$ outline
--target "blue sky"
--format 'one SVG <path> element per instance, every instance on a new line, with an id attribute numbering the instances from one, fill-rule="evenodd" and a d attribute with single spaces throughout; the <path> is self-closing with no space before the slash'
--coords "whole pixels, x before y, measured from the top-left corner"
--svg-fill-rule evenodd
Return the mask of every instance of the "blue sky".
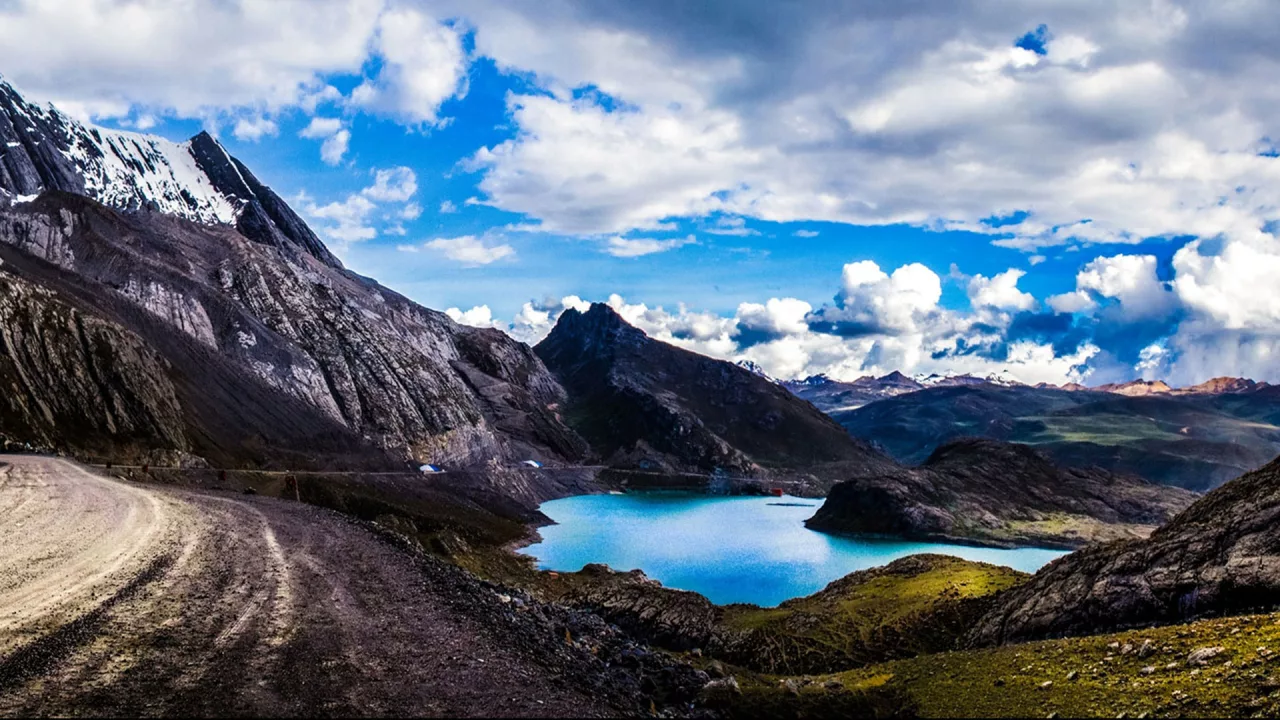
<path id="1" fill-rule="evenodd" d="M 1280 65 L 1267 4 L 1243 2 L 1225 10 L 1170 0 L 1120 8 L 1107 3 L 958 2 L 900 8 L 816 2 L 786 9 L 764 2 L 623 5 L 554 0 L 537 8 L 486 1 L 284 0 L 267 6 L 194 1 L 185 13 L 155 1 L 134 4 L 152 23 L 124 22 L 105 0 L 87 0 L 76 13 L 25 0 L 0 8 L 0 71 L 26 91 L 94 122 L 182 139 L 206 127 L 299 210 L 351 268 L 466 323 L 495 326 L 534 343 L 566 306 L 605 300 L 653 336 L 719 357 L 756 360 L 777 375 L 1004 371 L 1029 382 L 1110 381 L 1151 374 L 1185 384 L 1223 373 L 1280 380 L 1280 300 L 1263 288 L 1280 265 L 1280 166 L 1268 138 L 1280 136 L 1280 95 L 1269 82 Z"/>

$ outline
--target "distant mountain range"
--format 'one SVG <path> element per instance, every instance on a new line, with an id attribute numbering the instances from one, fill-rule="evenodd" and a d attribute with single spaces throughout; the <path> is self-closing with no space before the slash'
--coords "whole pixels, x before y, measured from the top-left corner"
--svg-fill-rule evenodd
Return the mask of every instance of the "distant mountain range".
<path id="1" fill-rule="evenodd" d="M 1096 390 L 1069 390 L 1023 386 L 1004 387 L 984 384 L 964 387 L 934 387 L 876 401 L 856 409 L 831 411 L 832 416 L 853 435 L 868 440 L 902 462 L 922 463 L 938 446 L 953 439 L 976 436 L 1033 445 L 1062 465 L 1077 467 L 1097 466 L 1117 473 L 1136 475 L 1153 481 L 1203 492 L 1268 462 L 1280 452 L 1280 388 L 1269 386 L 1246 392 L 1167 392 L 1135 396 Z"/>
<path id="2" fill-rule="evenodd" d="M 982 378 L 971 375 L 920 375 L 909 377 L 897 371 L 881 377 L 865 376 L 849 382 L 837 381 L 825 375 L 815 375 L 799 380 L 777 381 L 785 387 L 826 412 L 853 410 L 874 401 L 934 387 L 971 387 L 986 386 L 1009 387 L 1032 387 L 1037 389 L 1096 392 L 1103 392 L 1134 397 L 1153 395 L 1210 395 L 1251 393 L 1271 386 L 1267 383 L 1243 378 L 1221 377 L 1188 387 L 1174 388 L 1162 381 L 1137 380 L 1089 387 L 1076 383 L 1068 383 L 1060 386 L 1047 383 L 1028 385 L 1018 382 L 1003 374 L 996 374 Z M 759 366 L 749 361 L 739 361 L 744 367 L 748 367 L 765 377 L 769 377 Z"/>

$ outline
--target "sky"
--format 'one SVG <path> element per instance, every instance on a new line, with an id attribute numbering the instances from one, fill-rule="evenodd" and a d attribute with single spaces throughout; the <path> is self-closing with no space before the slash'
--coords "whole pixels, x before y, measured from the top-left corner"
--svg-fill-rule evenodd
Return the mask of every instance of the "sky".
<path id="1" fill-rule="evenodd" d="M 1269 0 L 1192 3 L 1173 0 L 905 1 L 654 0 L 642 3 L 589 1 L 211 0 L 0 0 L 0 74 L 27 95 L 97 124 L 184 139 L 206 128 L 299 211 L 348 267 L 467 324 L 497 327 L 531 343 L 546 335 L 563 309 L 605 301 L 650 335 L 717 358 L 751 360 L 783 379 L 824 373 L 841 380 L 888 372 L 1004 374 L 1025 382 L 1115 382 L 1146 376 L 1185 385 L 1225 374 L 1280 382 L 1280 151 L 1279 16 Z"/>

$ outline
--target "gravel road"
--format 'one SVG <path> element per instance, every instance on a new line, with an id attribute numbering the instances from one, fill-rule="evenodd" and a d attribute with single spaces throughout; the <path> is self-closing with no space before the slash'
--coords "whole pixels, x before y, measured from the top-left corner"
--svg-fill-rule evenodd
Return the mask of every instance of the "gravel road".
<path id="1" fill-rule="evenodd" d="M 517 642 L 507 642 L 483 616 L 468 612 L 424 576 L 423 564 L 359 524 L 320 508 L 269 498 L 195 492 L 107 479 L 61 459 L 0 455 L 0 715 L 294 715 L 611 716 L 620 712 L 601 696 L 530 657 Z"/>

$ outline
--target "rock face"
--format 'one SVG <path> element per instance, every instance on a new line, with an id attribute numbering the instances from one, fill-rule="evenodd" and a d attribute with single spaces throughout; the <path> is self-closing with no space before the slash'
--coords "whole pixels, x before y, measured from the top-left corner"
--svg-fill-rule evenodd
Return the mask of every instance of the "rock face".
<path id="1" fill-rule="evenodd" d="M 1011 592 L 977 626 L 969 639 L 975 644 L 986 645 L 1057 636 L 1090 634 L 1142 624 L 1179 622 L 1199 615 L 1238 612 L 1280 604 L 1280 462 L 1274 462 L 1213 491 L 1144 540 L 1124 541 L 1088 548 L 1057 560 L 1038 572 L 1029 583 Z"/>
<path id="2" fill-rule="evenodd" d="M 69 447 L 81 453 L 113 453 L 141 457 L 150 449 L 188 450 L 189 442 L 184 431 L 176 390 L 169 381 L 166 362 L 138 336 L 120 327 L 84 314 L 58 300 L 54 293 L 0 271 L 0 409 L 0 429 L 23 427 L 23 431 L 7 443 L 29 443 L 37 447 Z M 109 446 L 99 444 L 110 438 Z"/>
<path id="3" fill-rule="evenodd" d="M 1096 469 L 1059 468 L 1031 447 L 982 439 L 965 439 L 943 445 L 921 466 L 857 478 L 834 486 L 824 504 L 806 524 L 812 529 L 841 534 L 902 537 L 914 539 L 975 541 L 996 544 L 1034 544 L 1058 547 L 1074 547 L 1098 540 L 1142 536 L 1192 503 L 1196 496 L 1184 490 L 1159 486 Z"/>
<path id="4" fill-rule="evenodd" d="M 165 371 L 134 374 L 154 376 L 156 388 L 138 388 L 147 409 L 133 425 L 96 410 L 83 444 L 108 449 L 147 444 L 184 450 L 233 466 L 264 463 L 378 465 L 429 462 L 454 468 L 535 459 L 553 464 L 580 460 L 589 448 L 555 415 L 565 393 L 530 348 L 497 331 L 463 327 L 343 268 L 288 206 L 206 134 L 180 146 L 157 138 L 83 126 L 55 110 L 26 104 L 7 84 L 0 87 L 0 271 L 7 282 L 48 289 L 48 300 L 75 311 L 82 325 L 111 327 L 111 337 L 129 338 L 116 354 L 147 359 Z M 56 385 L 26 382 L 24 400 L 5 416 L 0 432 L 16 441 L 50 441 L 72 449 L 68 433 L 49 433 L 50 419 L 42 409 L 63 402 Z M 43 335 L 70 326 L 55 312 L 57 327 L 18 326 L 28 315 L 9 320 L 5 351 L 19 372 L 40 356 Z M 42 358 L 41 372 L 78 377 L 96 368 L 66 354 Z M 85 384 L 74 397 L 88 408 L 112 408 L 114 388 Z"/>
<path id="5" fill-rule="evenodd" d="M 774 469 L 810 468 L 827 462 L 874 466 L 888 463 L 887 459 L 850 436 L 827 416 L 780 386 L 740 366 L 689 352 L 649 338 L 626 322 L 605 304 L 595 304 L 585 313 L 570 309 L 563 314 L 551 334 L 535 347 L 535 352 L 562 383 L 571 398 L 563 411 L 570 425 L 589 441 L 599 456 L 613 467 L 658 471 L 689 471 L 757 476 Z"/>

